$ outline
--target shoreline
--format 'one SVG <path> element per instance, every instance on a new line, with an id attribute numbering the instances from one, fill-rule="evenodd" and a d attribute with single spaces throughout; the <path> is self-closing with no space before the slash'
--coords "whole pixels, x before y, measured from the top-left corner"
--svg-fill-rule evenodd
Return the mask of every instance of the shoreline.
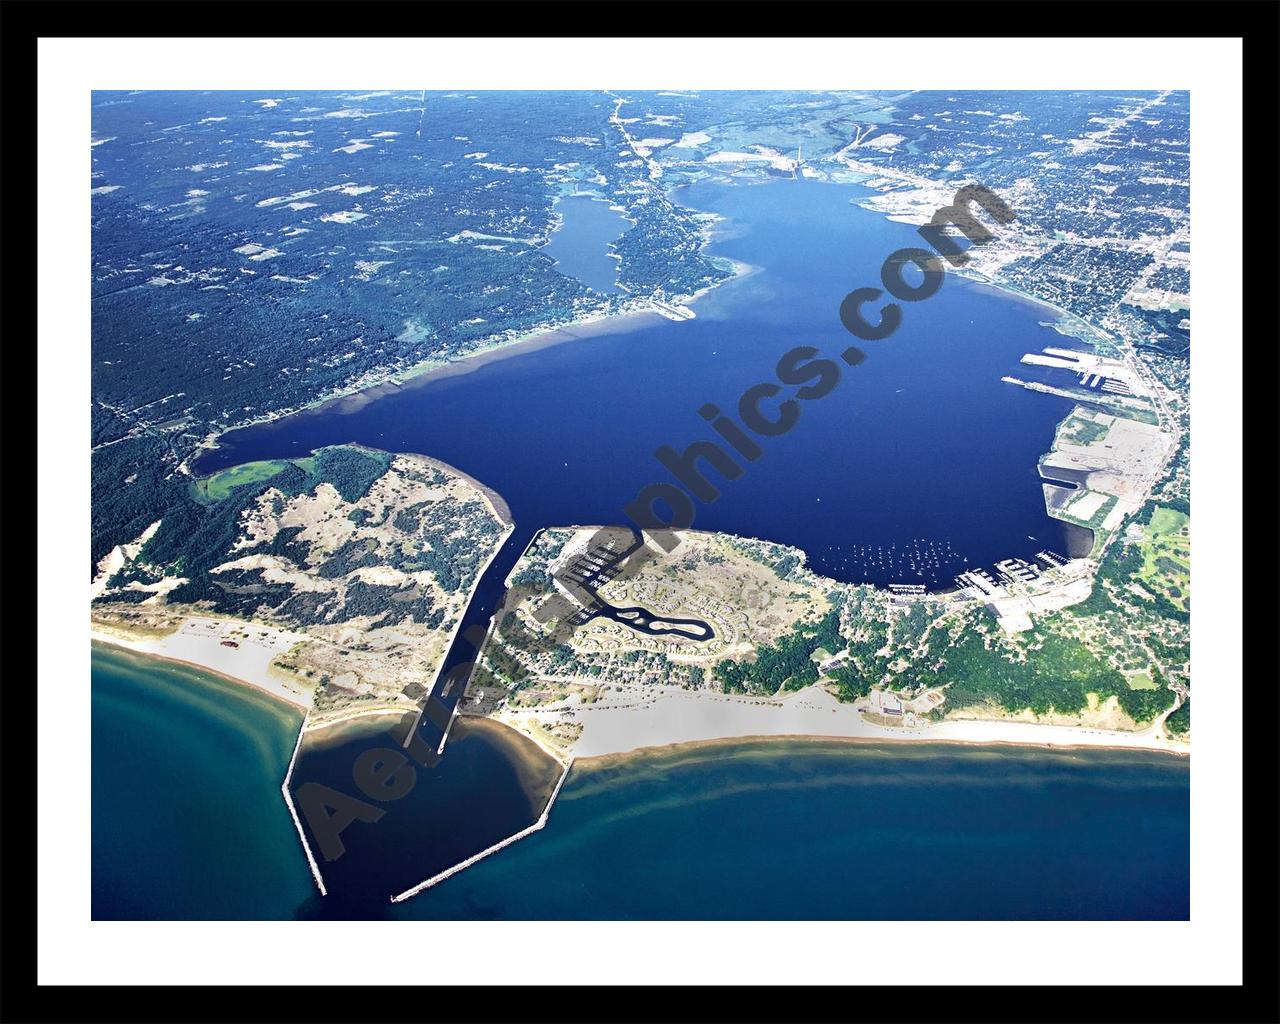
<path id="1" fill-rule="evenodd" d="M 332 392 L 300 405 L 243 421 L 206 435 L 179 468 L 195 480 L 203 477 L 190 467 L 207 454 L 221 449 L 219 439 L 244 429 L 263 426 L 294 416 L 319 414 L 323 412 L 353 412 L 383 397 L 431 382 L 472 373 L 494 362 L 571 342 L 636 330 L 644 318 L 668 319 L 647 300 L 636 308 L 595 312 L 557 324 L 544 325 L 505 339 L 498 339 L 457 359 L 445 362 L 426 360 L 403 369 L 388 372 L 376 379 Z M 733 276 L 701 290 L 685 300 L 686 304 L 696 301 L 714 289 L 749 275 L 757 269 L 733 260 L 735 272 Z"/>
<path id="2" fill-rule="evenodd" d="M 629 331 L 640 325 L 631 322 L 647 317 L 663 317 L 655 308 L 637 308 L 594 313 L 559 324 L 542 326 L 481 348 L 456 360 L 444 363 L 426 361 L 396 375 L 397 386 L 410 387 L 430 381 L 465 375 L 495 362 L 573 341 Z"/>
<path id="3" fill-rule="evenodd" d="M 858 717 L 846 732 L 762 731 L 747 729 L 673 739 L 659 738 L 610 749 L 593 749 L 593 744 L 576 743 L 566 759 L 589 767 L 635 757 L 678 752 L 682 749 L 780 742 L 827 742 L 924 746 L 934 744 L 969 747 L 1018 747 L 1027 749 L 1077 751 L 1085 749 L 1143 751 L 1189 758 L 1191 744 L 1181 740 L 1163 739 L 1150 728 L 1136 733 L 1083 726 L 1024 722 L 1005 719 L 949 719 L 914 729 L 874 726 Z M 309 707 L 246 679 L 228 674 L 205 664 L 134 647 L 94 630 L 90 641 L 95 644 L 203 672 L 230 683 L 244 686 L 305 713 L 298 738 L 361 724 L 371 718 L 412 716 L 417 707 L 386 707 L 365 709 L 326 721 L 311 723 Z M 510 722 L 489 716 L 467 715 L 469 724 L 499 728 L 535 745 L 543 753 L 564 765 L 566 756 L 550 750 Z M 736 708 L 776 713 L 783 702 L 807 693 L 801 690 L 783 700 L 735 698 L 709 692 L 704 699 L 728 702 Z M 853 704 L 835 704 L 857 717 Z M 340 741 L 340 736 L 332 735 L 325 739 Z M 588 752 L 576 752 L 582 744 Z"/>
<path id="4" fill-rule="evenodd" d="M 354 411 L 373 401 L 406 387 L 434 379 L 462 375 L 511 354 L 511 350 L 532 351 L 575 338 L 548 340 L 549 336 L 614 320 L 655 312 L 651 310 L 630 310 L 615 312 L 596 312 L 558 324 L 544 325 L 506 339 L 499 338 L 458 359 L 444 362 L 428 359 L 404 368 L 381 371 L 368 380 L 355 382 L 300 404 L 244 420 L 207 434 L 180 466 L 180 470 L 197 480 L 202 477 L 190 467 L 206 454 L 220 449 L 219 439 L 237 431 L 270 424 L 293 416 L 319 413 L 331 406 L 337 407 L 350 406 L 344 411 Z"/>
<path id="5" fill-rule="evenodd" d="M 340 714 L 330 719 L 310 722 L 304 727 L 304 731 L 313 734 L 321 733 L 345 726 L 350 726 L 371 718 L 399 716 L 416 713 L 419 709 L 418 705 L 396 707 L 387 706 L 356 710 L 348 714 Z"/>
<path id="6" fill-rule="evenodd" d="M 145 641 L 129 639 L 92 628 L 90 637 L 91 643 L 115 650 L 188 668 L 210 675 L 229 683 L 249 688 L 280 703 L 302 712 L 306 716 L 310 712 L 311 704 L 281 685 L 271 686 L 270 681 L 262 682 L 235 675 L 206 663 L 176 656 L 171 653 L 164 653 L 146 645 Z"/>
<path id="7" fill-rule="evenodd" d="M 901 746 L 903 751 L 938 746 L 984 750 L 1012 748 L 1031 751 L 1073 753 L 1085 750 L 1161 754 L 1181 758 L 1190 756 L 1189 749 L 1169 747 L 1165 748 L 1145 745 L 1041 743 L 1017 740 L 988 740 L 922 737 L 787 733 L 724 736 L 651 745 L 626 750 L 574 756 L 573 761 L 587 768 L 611 766 L 644 757 L 675 756 L 681 753 L 720 747 L 747 746 L 765 746 L 777 743 L 843 744 L 867 746 Z"/>
<path id="8" fill-rule="evenodd" d="M 495 490 L 464 471 L 441 460 L 421 453 L 393 453 L 394 457 L 400 457 L 407 454 L 425 461 L 434 468 L 447 474 L 458 477 L 476 489 L 488 504 L 490 509 L 505 529 L 505 533 L 500 548 L 514 531 L 516 525 L 509 506 L 504 498 Z"/>
<path id="9" fill-rule="evenodd" d="M 220 449 L 219 439 L 240 430 L 272 423 L 292 416 L 319 412 L 332 405 L 350 412 L 400 389 L 473 372 L 493 362 L 569 342 L 638 329 L 642 317 L 668 318 L 658 310 L 658 299 L 633 297 L 623 300 L 624 308 L 596 310 L 559 323 L 545 324 L 514 335 L 501 335 L 482 340 L 476 350 L 456 359 L 447 360 L 427 359 L 402 369 L 374 372 L 369 380 L 356 382 L 295 406 L 245 420 L 209 433 L 180 464 L 179 471 L 193 478 L 200 478 L 191 467 L 207 453 Z M 666 303 L 689 307 L 717 289 L 755 275 L 761 268 L 727 256 L 707 257 L 730 265 L 732 272 L 729 277 L 712 283 L 687 296 L 680 296 Z M 715 238 L 706 236 L 701 247 L 705 249 Z"/>

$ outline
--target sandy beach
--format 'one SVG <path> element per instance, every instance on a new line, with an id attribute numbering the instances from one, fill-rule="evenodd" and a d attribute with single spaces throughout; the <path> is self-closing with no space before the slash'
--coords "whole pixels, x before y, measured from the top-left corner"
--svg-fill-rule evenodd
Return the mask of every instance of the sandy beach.
<path id="1" fill-rule="evenodd" d="M 748 698 L 654 686 L 651 695 L 617 704 L 604 703 L 572 708 L 573 719 L 585 727 L 572 753 L 579 759 L 627 752 L 643 748 L 731 738 L 801 736 L 907 742 L 997 743 L 1055 747 L 1097 747 L 1142 749 L 1189 754 L 1189 742 L 1167 739 L 1156 727 L 1134 732 L 1001 720 L 969 720 L 919 724 L 914 728 L 877 726 L 866 721 L 852 705 L 843 704 L 817 686 L 779 698 Z M 546 721 L 563 721 L 563 708 L 523 712 L 512 717 L 537 717 Z"/>
<path id="2" fill-rule="evenodd" d="M 296 680 L 271 668 L 272 662 L 296 644 L 308 639 L 303 635 L 240 620 L 189 615 L 174 632 L 161 636 L 147 636 L 98 623 L 92 623 L 90 633 L 93 641 L 192 666 L 253 687 L 305 710 L 310 710 L 312 703 L 311 693 Z"/>
<path id="3" fill-rule="evenodd" d="M 649 748 L 732 739 L 799 737 L 860 739 L 869 741 L 1025 745 L 1061 748 L 1086 747 L 1157 750 L 1186 756 L 1191 751 L 1188 741 L 1169 738 L 1156 725 L 1137 732 L 1010 720 L 949 720 L 897 727 L 872 724 L 851 704 L 843 704 L 817 685 L 779 698 L 755 698 L 653 685 L 642 692 L 610 697 L 591 705 L 554 705 L 533 709 L 510 709 L 497 724 L 513 727 L 560 761 L 564 755 L 547 749 L 520 726 L 531 717 L 546 725 L 572 720 L 582 724 L 583 733 L 572 749 L 573 758 L 603 757 Z M 293 679 L 271 668 L 272 660 L 306 637 L 270 627 L 236 620 L 191 615 L 171 634 L 152 638 L 96 624 L 91 628 L 91 640 L 201 669 L 255 688 L 309 712 L 312 697 Z M 310 722 L 308 732 L 318 732 L 372 718 L 412 713 L 412 706 L 350 709 L 326 721 Z M 239 646 L 224 646 L 226 639 Z"/>

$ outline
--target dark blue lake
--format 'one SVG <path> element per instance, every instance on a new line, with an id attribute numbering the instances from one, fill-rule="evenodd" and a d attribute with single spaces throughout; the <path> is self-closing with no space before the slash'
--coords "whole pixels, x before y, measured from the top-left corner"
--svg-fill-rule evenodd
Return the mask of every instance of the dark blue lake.
<path id="1" fill-rule="evenodd" d="M 653 315 L 629 321 L 627 327 L 484 363 L 463 374 L 425 378 L 379 397 L 339 401 L 282 420 L 230 433 L 195 466 L 200 473 L 255 459 L 297 455 L 322 445 L 346 442 L 429 454 L 464 470 L 500 492 L 512 508 L 518 531 L 492 572 L 504 574 L 533 531 L 543 525 L 624 523 L 623 509 L 645 485 L 673 480 L 653 454 L 663 444 L 681 451 L 694 440 L 718 438 L 697 411 L 709 402 L 733 414 L 744 389 L 775 380 L 775 364 L 786 351 L 805 344 L 834 359 L 853 341 L 837 317 L 841 300 L 852 288 L 879 283 L 881 262 L 896 249 L 921 243 L 914 230 L 853 205 L 865 189 L 801 181 L 778 181 L 749 187 L 700 183 L 675 193 L 681 204 L 725 217 L 711 251 L 759 268 L 696 301 L 697 319 L 676 322 Z M 1071 403 L 1000 382 L 1026 352 L 1072 343 L 1039 322 L 1053 318 L 1049 309 L 950 275 L 938 295 L 903 307 L 903 324 L 889 340 L 860 343 L 866 362 L 844 371 L 833 393 L 802 404 L 800 422 L 785 436 L 760 439 L 764 454 L 731 482 L 707 471 L 721 498 L 696 507 L 695 527 L 763 538 L 802 547 L 815 570 L 847 581 L 924 583 L 941 589 L 967 567 L 1069 547 L 1063 526 L 1046 516 L 1036 465 Z"/>

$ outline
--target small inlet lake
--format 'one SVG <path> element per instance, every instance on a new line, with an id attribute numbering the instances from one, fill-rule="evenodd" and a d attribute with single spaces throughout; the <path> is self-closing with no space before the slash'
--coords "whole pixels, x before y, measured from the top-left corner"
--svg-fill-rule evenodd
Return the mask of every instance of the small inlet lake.
<path id="1" fill-rule="evenodd" d="M 555 212 L 561 219 L 561 224 L 541 251 L 556 260 L 558 270 L 567 276 L 575 278 L 599 292 L 610 293 L 619 291 L 617 280 L 618 263 L 608 247 L 630 228 L 630 222 L 607 202 L 591 196 L 579 194 L 560 198 L 555 205 Z"/>

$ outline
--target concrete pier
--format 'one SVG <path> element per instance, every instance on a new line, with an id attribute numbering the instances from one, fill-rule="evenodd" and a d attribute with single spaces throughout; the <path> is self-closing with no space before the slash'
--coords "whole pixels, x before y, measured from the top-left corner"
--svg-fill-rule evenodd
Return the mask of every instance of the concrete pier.
<path id="1" fill-rule="evenodd" d="M 390 902 L 396 903 L 402 902 L 432 887 L 492 854 L 545 827 L 549 819 L 549 813 L 573 764 L 572 757 L 562 773 L 540 817 L 531 825 L 457 864 L 431 877 L 411 888 L 390 898 Z"/>
<path id="2" fill-rule="evenodd" d="M 309 711 L 300 728 L 294 750 L 281 788 L 282 794 L 296 828 L 314 880 L 321 895 L 327 895 L 327 891 L 317 862 L 310 847 L 292 798 L 290 790 L 291 778 L 309 717 Z"/>

